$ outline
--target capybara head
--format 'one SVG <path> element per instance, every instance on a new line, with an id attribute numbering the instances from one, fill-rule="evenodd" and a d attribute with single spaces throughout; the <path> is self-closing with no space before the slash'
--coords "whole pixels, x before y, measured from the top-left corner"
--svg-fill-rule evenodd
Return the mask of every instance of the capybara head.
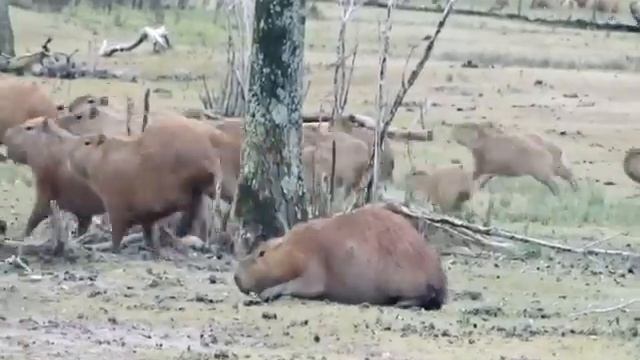
<path id="1" fill-rule="evenodd" d="M 76 140 L 69 157 L 69 164 L 72 170 L 81 177 L 88 180 L 89 174 L 89 166 L 97 161 L 101 155 L 101 149 L 108 138 L 103 134 L 98 134 L 96 135 L 89 135 L 80 137 Z"/>
<path id="2" fill-rule="evenodd" d="M 480 138 L 485 132 L 482 126 L 478 124 L 472 123 L 463 123 L 454 126 L 451 133 L 451 136 L 454 141 L 463 146 L 470 148 L 474 147 L 474 146 Z"/>
<path id="3" fill-rule="evenodd" d="M 61 130 L 50 120 L 44 117 L 39 117 L 27 121 L 24 123 L 13 127 L 7 130 L 3 142 L 7 147 L 8 157 L 17 163 L 26 164 L 29 160 L 29 154 L 33 155 L 47 155 L 42 153 L 50 149 L 42 148 L 43 142 L 43 137 L 54 135 L 60 135 Z"/>
<path id="4" fill-rule="evenodd" d="M 286 243 L 284 237 L 270 239 L 260 244 L 256 249 L 239 261 L 234 276 L 235 282 L 240 291 L 246 294 L 252 292 L 259 293 L 266 289 L 294 278 L 299 274 L 295 274 L 296 268 L 293 262 L 296 259 L 291 259 L 291 252 L 285 251 Z"/>

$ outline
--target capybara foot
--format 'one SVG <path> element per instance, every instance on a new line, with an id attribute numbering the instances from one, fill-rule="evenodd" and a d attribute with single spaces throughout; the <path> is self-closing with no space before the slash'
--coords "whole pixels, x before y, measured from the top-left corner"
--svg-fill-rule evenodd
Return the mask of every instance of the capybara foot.
<path id="1" fill-rule="evenodd" d="M 259 298 L 264 302 L 270 302 L 282 296 L 282 284 L 263 290 L 259 295 Z"/>

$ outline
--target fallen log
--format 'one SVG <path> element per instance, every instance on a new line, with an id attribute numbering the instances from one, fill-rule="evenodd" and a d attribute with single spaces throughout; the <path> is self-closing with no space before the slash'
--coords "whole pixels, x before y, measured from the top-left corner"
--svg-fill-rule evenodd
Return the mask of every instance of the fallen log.
<path id="1" fill-rule="evenodd" d="M 427 141 L 427 135 L 426 131 L 418 131 L 394 128 L 390 128 L 387 132 L 389 138 L 396 140 L 417 141 Z M 351 114 L 347 115 L 343 115 L 340 119 L 350 121 L 350 122 L 359 126 L 369 128 L 367 129 L 375 130 L 376 120 L 368 116 L 360 114 Z M 303 123 L 318 123 L 329 122 L 331 118 L 327 115 L 319 114 L 308 114 L 303 116 Z"/>

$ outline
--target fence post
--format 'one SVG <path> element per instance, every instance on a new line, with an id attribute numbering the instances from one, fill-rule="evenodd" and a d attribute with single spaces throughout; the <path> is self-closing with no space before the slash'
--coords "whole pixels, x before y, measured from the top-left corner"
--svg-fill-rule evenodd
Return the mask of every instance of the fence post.
<path id="1" fill-rule="evenodd" d="M 518 0 L 518 4 L 517 13 L 518 16 L 521 16 L 522 6 L 522 0 Z"/>

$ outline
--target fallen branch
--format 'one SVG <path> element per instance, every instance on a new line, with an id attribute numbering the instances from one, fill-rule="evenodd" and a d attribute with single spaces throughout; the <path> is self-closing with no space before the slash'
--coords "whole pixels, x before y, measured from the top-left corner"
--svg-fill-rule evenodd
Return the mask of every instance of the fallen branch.
<path id="1" fill-rule="evenodd" d="M 32 271 L 29 266 L 25 264 L 23 260 L 18 256 L 14 255 L 12 255 L 12 256 L 4 260 L 5 264 L 24 269 L 26 273 L 32 273 Z"/>
<path id="2" fill-rule="evenodd" d="M 168 32 L 164 25 L 157 28 L 152 28 L 147 26 L 142 29 L 138 38 L 132 44 L 120 44 L 108 46 L 107 40 L 105 39 L 99 51 L 99 55 L 103 57 L 110 57 L 119 52 L 128 52 L 133 50 L 142 44 L 146 40 L 150 40 L 153 45 L 153 52 L 159 52 L 171 48 L 171 44 L 168 36 Z"/>
<path id="3" fill-rule="evenodd" d="M 438 224 L 444 226 L 467 230 L 474 234 L 478 234 L 493 237 L 497 237 L 528 244 L 532 244 L 564 252 L 568 252 L 589 255 L 600 255 L 617 256 L 635 258 L 640 258 L 640 253 L 636 253 L 622 250 L 610 250 L 595 248 L 578 248 L 560 244 L 528 236 L 520 235 L 492 227 L 488 227 L 471 224 L 458 219 L 443 215 L 436 214 L 426 210 L 415 207 L 411 207 L 397 202 L 385 201 L 385 207 L 390 210 L 403 215 L 413 218 L 425 220 L 432 224 Z"/>
<path id="4" fill-rule="evenodd" d="M 637 298 L 615 306 L 604 308 L 590 309 L 570 314 L 569 317 L 578 317 L 584 315 L 596 313 L 605 313 L 620 310 L 624 312 L 630 311 L 626 308 L 636 303 L 640 303 L 640 298 Z"/>
<path id="5" fill-rule="evenodd" d="M 411 130 L 401 129 L 390 127 L 387 132 L 389 138 L 396 140 L 419 141 L 427 141 L 427 136 L 426 132 Z M 342 116 L 341 115 L 340 119 L 349 121 L 359 126 L 365 127 L 372 130 L 375 130 L 375 119 L 365 115 L 359 114 L 351 114 Z M 330 122 L 331 117 L 329 115 L 317 114 L 308 114 L 303 116 L 303 123 L 315 123 Z"/>
<path id="6" fill-rule="evenodd" d="M 142 122 L 141 132 L 144 132 L 147 127 L 150 108 L 150 102 L 149 104 L 150 98 L 149 100 L 150 94 L 150 90 L 148 87 L 145 91 L 144 98 L 144 110 Z"/>

